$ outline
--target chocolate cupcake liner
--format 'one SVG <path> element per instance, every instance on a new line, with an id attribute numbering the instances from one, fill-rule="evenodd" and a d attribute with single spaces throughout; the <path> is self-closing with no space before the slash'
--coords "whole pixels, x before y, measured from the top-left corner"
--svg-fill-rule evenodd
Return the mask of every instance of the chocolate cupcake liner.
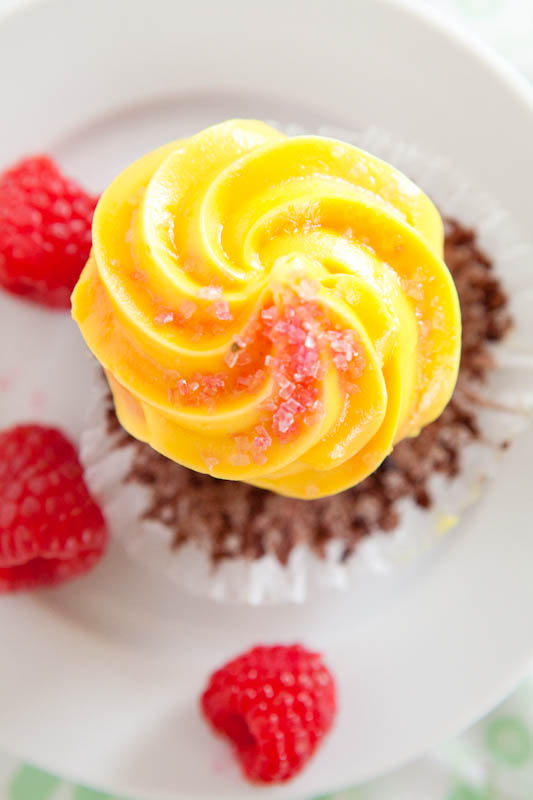
<path id="1" fill-rule="evenodd" d="M 306 544 L 294 544 L 283 564 L 274 552 L 252 558 L 237 554 L 214 562 L 211 553 L 197 541 L 176 542 L 175 531 L 160 517 L 156 519 L 147 517 L 153 498 L 150 486 L 136 479 L 133 470 L 136 446 L 113 421 L 109 390 L 99 368 L 95 367 L 95 389 L 80 450 L 89 486 L 104 508 L 113 535 L 122 542 L 130 557 L 163 575 L 180 590 L 220 601 L 255 604 L 302 602 L 324 588 L 347 589 L 373 575 L 403 571 L 458 524 L 465 510 L 478 499 L 488 479 L 496 477 L 501 453 L 530 422 L 533 400 L 533 284 L 531 273 L 533 246 L 519 235 L 507 213 L 481 192 L 445 158 L 431 157 L 412 145 L 403 144 L 381 130 L 372 128 L 357 134 L 330 127 L 318 129 L 319 134 L 350 142 L 392 163 L 418 184 L 433 200 L 443 213 L 476 230 L 479 246 L 489 254 L 508 297 L 513 326 L 507 337 L 491 347 L 492 365 L 485 382 L 479 385 L 471 399 L 479 431 L 460 451 L 460 473 L 452 479 L 436 472 L 427 480 L 427 492 L 432 504 L 408 496 L 394 503 L 399 519 L 393 530 L 372 530 L 348 553 L 344 540 L 332 538 L 319 553 Z M 307 132 L 296 125 L 284 128 L 291 135 Z"/>

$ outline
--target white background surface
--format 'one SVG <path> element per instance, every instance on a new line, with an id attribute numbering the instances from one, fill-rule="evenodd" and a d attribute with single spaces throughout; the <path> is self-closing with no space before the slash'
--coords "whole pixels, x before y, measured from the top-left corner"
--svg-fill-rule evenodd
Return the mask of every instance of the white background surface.
<path id="1" fill-rule="evenodd" d="M 457 2 L 435 2 L 433 5 L 450 6 L 453 13 L 462 15 L 466 19 L 468 24 L 479 29 L 514 60 L 528 69 L 526 39 L 528 29 L 523 15 L 531 15 L 530 3 L 516 2 L 499 3 L 495 0 L 457 0 Z M 490 659 L 490 648 L 486 650 L 491 628 L 506 627 L 506 637 L 501 638 L 500 645 L 504 653 L 514 646 L 514 637 L 520 632 L 516 625 L 516 620 L 530 599 L 525 591 L 515 596 L 513 608 L 506 607 L 505 614 L 511 614 L 510 624 L 501 616 L 504 610 L 497 604 L 487 609 L 487 614 L 490 618 L 485 626 L 474 628 L 469 633 L 474 637 L 474 641 L 465 642 L 465 646 L 474 644 L 481 656 Z M 470 574 L 465 563 L 462 571 L 459 563 L 455 578 L 456 589 L 460 597 L 455 599 L 467 609 L 472 597 L 476 590 L 476 575 Z M 82 613 L 82 609 L 75 607 L 74 596 L 69 599 L 68 592 L 64 597 L 66 604 L 60 598 L 55 611 L 64 617 L 60 638 L 64 635 L 69 647 L 73 648 L 72 629 L 72 617 Z M 49 695 L 44 704 L 41 696 L 34 695 L 32 688 L 33 659 L 28 656 L 24 675 L 29 694 L 32 711 L 39 710 L 44 721 L 56 702 L 53 694 Z M 215 639 L 212 643 L 212 653 L 223 655 L 226 651 L 239 646 L 243 624 L 245 629 L 248 624 L 253 627 L 254 623 L 240 620 L 237 626 L 229 626 L 225 638 L 229 641 Z M 97 581 L 86 599 L 91 600 L 84 619 L 84 624 L 89 627 L 95 623 L 95 616 L 100 619 L 106 595 Z M 434 694 L 434 705 L 429 716 L 434 716 L 435 708 L 440 704 L 445 703 L 445 698 L 439 698 L 440 686 L 431 683 L 432 669 L 438 671 L 438 663 L 432 664 L 432 654 L 424 653 L 424 657 L 427 661 L 427 679 L 420 684 L 420 692 L 428 697 Z M 442 639 L 452 647 L 457 647 L 456 633 L 447 618 L 447 608 L 445 603 L 435 609 L 432 623 L 440 629 Z M 166 685 L 165 680 L 176 680 L 176 676 L 166 675 L 165 659 L 163 658 L 155 666 L 151 666 L 153 682 L 152 699 L 155 704 L 167 702 L 164 692 L 159 695 L 160 687 Z M 133 686 L 138 676 L 138 670 L 142 670 L 139 664 L 133 666 L 129 660 L 125 659 L 121 685 L 113 687 L 120 695 L 129 684 Z M 18 703 L 13 703 L 4 717 L 4 721 L 12 719 L 13 727 L 17 735 L 24 734 L 24 725 L 27 727 L 32 724 L 31 719 L 21 720 L 16 715 Z M 409 640 L 410 634 L 408 621 L 410 615 L 405 616 L 399 611 L 396 620 L 395 636 L 406 644 Z M 492 552 L 490 562 L 484 565 L 489 568 L 495 587 L 502 581 L 501 568 L 503 553 L 498 557 L 497 552 Z M 203 729 L 198 728 L 197 723 L 191 720 L 190 737 L 190 746 L 194 752 L 206 745 Z M 515 572 L 511 579 L 516 583 L 525 582 L 530 570 L 527 560 L 522 563 L 517 559 Z M 25 636 L 27 630 L 31 628 L 35 621 L 34 610 L 28 609 L 21 610 L 21 636 Z M 342 649 L 336 650 L 336 644 L 332 639 L 329 643 L 336 669 L 346 678 L 346 667 L 342 663 Z M 412 609 L 424 601 L 424 587 L 420 584 L 414 587 L 407 601 Z M 400 656 L 393 666 L 406 681 L 411 668 L 407 651 L 403 660 Z M 126 603 L 129 581 L 137 580 L 139 576 L 127 575 L 122 578 L 122 587 L 119 587 L 119 603 Z M 354 698 L 354 704 L 359 706 L 360 719 L 364 719 L 365 705 L 373 701 L 371 687 L 367 686 L 369 693 L 364 697 Z M 478 676 L 478 683 L 486 682 L 485 691 L 487 697 L 492 694 L 488 689 L 492 679 L 491 665 L 487 660 L 487 670 Z M 43 637 L 41 643 L 44 647 L 48 630 L 48 608 L 42 607 L 42 625 L 39 635 Z M 461 701 L 465 710 L 463 723 L 467 721 L 469 704 L 471 693 L 465 685 Z M 134 641 L 137 629 L 134 617 L 143 610 L 134 606 L 131 610 L 131 620 L 132 628 L 128 635 L 132 637 L 130 644 Z M 89 694 L 86 705 L 83 709 L 86 720 L 94 719 L 93 724 L 97 725 L 99 720 L 94 716 Z M 350 721 L 345 718 L 341 721 L 340 735 L 353 737 L 353 730 L 350 725 Z M 65 760 L 70 766 L 64 768 L 68 771 L 72 770 L 72 764 L 79 756 L 78 752 L 65 750 Z M 456 673 L 458 682 L 464 678 L 464 665 L 459 657 L 457 663 L 451 667 Z M 109 636 L 113 637 L 113 610 L 106 606 L 105 613 L 108 618 Z M 311 792 L 311 786 L 320 785 L 320 771 L 311 773 L 312 777 L 306 791 Z M 10 679 L 15 683 L 21 677 L 18 665 L 11 674 L 3 677 L 4 682 Z M 225 796 L 231 797 L 246 796 L 234 789 L 230 779 Z M 91 688 L 94 675 L 89 670 L 79 677 Z M 137 751 L 135 740 L 130 738 L 129 761 L 134 760 Z M 383 703 L 389 702 L 391 711 L 394 709 L 395 693 L 397 701 L 397 687 L 391 696 L 382 698 Z M 472 536 L 466 546 L 471 548 L 472 564 L 475 560 L 476 539 Z M 363 643 L 360 654 L 360 668 L 364 673 L 366 653 Z M 112 650 L 107 650 L 107 646 L 103 646 L 102 658 L 116 657 L 121 660 Z M 53 749 L 54 744 L 53 740 L 42 742 L 40 751 Z M 523 14 L 519 17 L 511 14 L 509 7 L 515 5 L 517 10 L 521 7 Z M 505 688 L 510 688 L 512 682 L 510 674 L 506 687 L 501 686 L 493 697 L 493 701 L 497 699 L 497 695 Z M 505 495 L 505 491 L 512 492 L 512 487 L 508 485 L 499 488 L 502 499 Z M 506 31 L 513 29 L 517 25 L 517 38 L 511 39 L 512 34 L 507 35 Z M 171 728 L 159 731 L 163 741 L 170 733 Z M 39 637 L 32 643 L 35 648 L 34 658 L 39 651 Z M 87 754 L 89 758 L 99 758 L 102 754 L 94 751 Z M 300 630 L 306 630 L 307 621 L 299 620 Z M 74 693 L 71 699 L 71 703 L 79 703 L 78 693 Z M 223 775 L 220 779 L 220 789 L 224 791 L 225 779 Z M 155 752 L 159 746 L 157 736 L 152 743 Z M 271 621 L 272 630 L 279 629 L 276 620 Z M 374 665 L 373 676 L 377 681 L 380 676 Z M 332 756 L 329 750 L 324 752 L 324 761 Z M 520 517 L 516 516 L 514 523 L 517 528 L 520 524 Z M 277 795 L 284 798 L 290 795 L 288 791 Z M 182 641 L 186 640 L 187 632 L 181 631 Z M 442 732 L 443 736 L 453 732 L 451 728 Z M 82 654 L 84 646 L 80 639 L 79 646 Z M 504 16 L 513 22 L 503 23 Z M 173 641 L 172 646 L 179 647 L 179 642 Z M 318 628 L 320 620 L 318 615 L 315 621 Z M 361 740 L 360 744 L 364 751 L 365 742 Z M 383 644 L 383 654 L 386 658 L 385 644 Z M 71 158 L 75 160 L 76 154 L 71 152 Z M 519 541 L 515 539 L 514 545 L 519 547 Z M 373 635 L 379 635 L 379 630 L 374 630 Z M 370 760 L 373 754 L 369 751 L 367 755 Z M 314 634 L 309 630 L 310 641 Z M 7 5 L 6 0 L 0 0 L 3 5 Z M 52 669 L 53 660 L 47 669 Z M 420 713 L 422 709 L 416 711 L 414 716 Z M 23 626 L 25 619 L 28 627 Z M 509 523 L 513 525 L 512 516 Z M 117 613 L 122 614 L 123 608 Z M 519 677 L 514 673 L 513 678 Z M 87 780 L 90 775 L 86 772 Z M 144 775 L 145 780 L 150 776 Z M 127 725 L 127 718 L 123 723 Z M 39 737 L 35 737 L 36 744 Z M 456 720 L 455 725 L 461 721 Z M 517 18 L 522 21 L 517 23 Z M 325 613 L 322 608 L 320 613 Z M 384 661 L 383 671 L 386 665 Z"/>

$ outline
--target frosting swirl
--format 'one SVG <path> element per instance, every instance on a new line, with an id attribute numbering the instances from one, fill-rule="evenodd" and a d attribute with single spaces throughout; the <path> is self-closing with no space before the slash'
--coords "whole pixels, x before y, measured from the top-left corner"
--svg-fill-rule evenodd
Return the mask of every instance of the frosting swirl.
<path id="1" fill-rule="evenodd" d="M 433 204 L 413 183 L 389 165 L 352 146 L 330 139 L 312 136 L 289 138 L 261 122 L 236 120 L 214 126 L 186 140 L 173 142 L 141 158 L 115 179 L 100 199 L 93 222 L 93 251 L 73 295 L 73 314 L 87 343 L 106 371 L 121 424 L 133 435 L 184 466 L 222 478 L 244 481 L 295 497 L 310 498 L 335 493 L 356 483 L 375 470 L 399 439 L 415 434 L 442 412 L 455 386 L 460 354 L 460 314 L 454 283 L 442 259 L 442 222 Z"/>

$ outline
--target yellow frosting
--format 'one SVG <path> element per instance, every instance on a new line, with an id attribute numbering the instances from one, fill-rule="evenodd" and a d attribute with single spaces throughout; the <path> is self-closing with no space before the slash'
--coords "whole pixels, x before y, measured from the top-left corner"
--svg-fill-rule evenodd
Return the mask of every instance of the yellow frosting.
<path id="1" fill-rule="evenodd" d="M 312 498 L 331 494 L 354 485 L 375 470 L 399 439 L 414 435 L 442 412 L 455 386 L 460 354 L 460 314 L 454 283 L 442 259 L 443 231 L 440 215 L 427 197 L 401 173 L 368 153 L 335 140 L 312 136 L 289 138 L 261 122 L 234 120 L 211 127 L 186 140 L 172 142 L 141 158 L 115 179 L 100 199 L 93 222 L 93 250 L 73 295 L 73 314 L 87 343 L 106 371 L 121 424 L 134 436 L 182 465 L 221 478 L 244 481 L 295 497 Z"/>

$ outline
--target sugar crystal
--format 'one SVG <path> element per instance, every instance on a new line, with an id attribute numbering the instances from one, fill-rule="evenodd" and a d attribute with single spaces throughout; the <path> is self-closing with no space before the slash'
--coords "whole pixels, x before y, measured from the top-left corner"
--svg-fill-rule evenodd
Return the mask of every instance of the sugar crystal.
<path id="1" fill-rule="evenodd" d="M 208 311 L 216 316 L 218 320 L 225 321 L 231 321 L 233 317 L 230 311 L 228 302 L 223 300 L 219 300 L 209 307 Z"/>
<path id="2" fill-rule="evenodd" d="M 210 285 L 200 287 L 197 292 L 198 297 L 203 299 L 210 300 L 215 300 L 222 295 L 222 289 L 220 286 Z"/>
<path id="3" fill-rule="evenodd" d="M 174 321 L 174 315 L 173 311 L 166 309 L 160 309 L 154 317 L 154 323 L 158 325 L 163 325 Z"/>

